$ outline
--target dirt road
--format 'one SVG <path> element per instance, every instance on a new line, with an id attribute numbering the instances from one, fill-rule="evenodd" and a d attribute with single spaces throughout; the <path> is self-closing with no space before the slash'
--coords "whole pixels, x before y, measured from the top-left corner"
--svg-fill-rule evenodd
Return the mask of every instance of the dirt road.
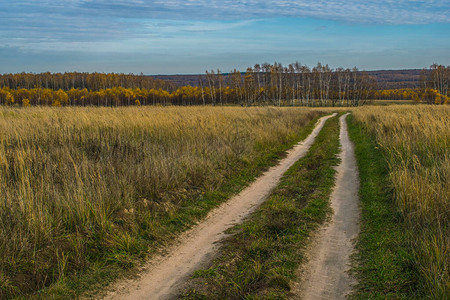
<path id="1" fill-rule="evenodd" d="M 287 157 L 277 165 L 271 168 L 248 187 L 222 205 L 210 212 L 205 220 L 181 236 L 165 256 L 155 257 L 138 280 L 130 280 L 122 282 L 116 285 L 114 291 L 107 294 L 106 299 L 169 299 L 177 295 L 181 286 L 192 273 L 196 269 L 200 268 L 213 257 L 218 247 L 217 243 L 225 236 L 224 232 L 233 225 L 239 223 L 265 201 L 271 191 L 278 183 L 282 175 L 300 158 L 305 155 L 328 118 L 337 115 L 333 114 L 320 119 L 312 133 L 302 142 L 289 151 Z"/>
<path id="2" fill-rule="evenodd" d="M 337 169 L 336 185 L 331 196 L 331 203 L 334 213 L 331 221 L 318 232 L 307 254 L 309 260 L 300 275 L 304 281 L 294 288 L 294 299 L 344 299 L 347 294 L 351 292 L 351 288 L 354 282 L 347 272 L 349 268 L 349 259 L 354 247 L 352 240 L 356 237 L 359 231 L 359 208 L 358 201 L 359 179 L 353 145 L 349 139 L 345 119 L 347 114 L 340 117 L 341 128 L 340 132 L 341 152 L 341 162 Z"/>

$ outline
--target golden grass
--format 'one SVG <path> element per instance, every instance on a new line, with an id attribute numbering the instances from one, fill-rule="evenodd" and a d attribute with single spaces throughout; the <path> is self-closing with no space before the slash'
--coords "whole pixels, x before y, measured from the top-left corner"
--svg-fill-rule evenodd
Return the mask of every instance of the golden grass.
<path id="1" fill-rule="evenodd" d="M 171 232 L 164 232 L 161 222 L 182 223 L 178 214 L 186 202 L 201 198 L 202 193 L 212 192 L 245 169 L 257 169 L 258 164 L 282 145 L 292 143 L 299 137 L 300 130 L 313 119 L 320 115 L 320 111 L 301 108 L 265 108 L 159 107 L 95 108 L 10 108 L 0 107 L 0 298 L 26 295 L 61 280 L 66 276 L 86 269 L 95 261 L 127 265 L 133 263 L 129 256 L 145 253 Z"/>
<path id="2" fill-rule="evenodd" d="M 449 264 L 450 258 L 450 237 L 449 233 L 450 223 L 450 106 L 428 106 L 422 105 L 408 106 L 404 105 L 384 107 L 362 107 L 353 110 L 356 120 L 363 123 L 375 136 L 389 163 L 390 175 L 396 202 L 402 214 L 410 226 L 413 240 L 412 248 L 414 252 L 415 262 L 424 284 L 426 290 L 433 299 L 444 299 L 450 292 Z"/>

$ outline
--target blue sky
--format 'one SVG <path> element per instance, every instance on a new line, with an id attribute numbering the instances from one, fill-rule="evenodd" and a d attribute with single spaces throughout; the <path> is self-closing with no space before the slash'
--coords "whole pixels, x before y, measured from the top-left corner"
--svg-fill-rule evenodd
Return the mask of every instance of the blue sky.
<path id="1" fill-rule="evenodd" d="M 44 0 L 38 1 L 0 0 L 0 73 L 87 71 L 157 74 L 202 73 L 207 69 L 220 69 L 224 72 L 237 68 L 244 71 L 246 67 L 259 63 L 276 61 L 285 64 L 297 61 L 311 66 L 320 61 L 334 67 L 357 67 L 368 70 L 383 69 L 421 68 L 436 63 L 450 65 L 450 0 L 367 0 L 332 1 L 316 0 L 220 0 L 158 0 L 154 1 L 142 0 Z"/>

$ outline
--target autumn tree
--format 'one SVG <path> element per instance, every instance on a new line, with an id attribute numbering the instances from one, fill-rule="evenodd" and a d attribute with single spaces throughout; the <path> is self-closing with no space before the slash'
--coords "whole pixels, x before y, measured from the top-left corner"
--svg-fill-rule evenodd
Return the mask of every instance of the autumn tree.
<path id="1" fill-rule="evenodd" d="M 240 104 L 242 107 L 244 104 L 242 92 L 242 75 L 240 71 L 235 69 L 229 74 L 231 84 L 234 91 L 235 99 L 235 103 Z"/>
<path id="2" fill-rule="evenodd" d="M 216 82 L 216 78 L 214 70 L 209 71 L 211 72 L 206 71 L 206 78 L 208 83 L 210 98 L 211 96 L 211 102 L 213 106 L 216 105 L 216 92 L 215 88 Z"/>
<path id="3" fill-rule="evenodd" d="M 431 79 L 433 86 L 434 90 L 437 90 L 440 96 L 438 97 L 440 98 L 437 104 L 443 104 L 445 101 L 446 97 L 450 96 L 449 92 L 450 76 L 450 66 L 445 67 L 444 65 L 440 65 L 434 64 L 430 66 L 431 72 Z"/>

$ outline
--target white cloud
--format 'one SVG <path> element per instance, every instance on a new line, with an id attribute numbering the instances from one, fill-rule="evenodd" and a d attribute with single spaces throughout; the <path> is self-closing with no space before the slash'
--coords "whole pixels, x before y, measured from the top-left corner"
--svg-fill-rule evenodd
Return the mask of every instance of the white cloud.
<path id="1" fill-rule="evenodd" d="M 394 24 L 417 24 L 439 22 L 450 23 L 450 2 L 446 0 L 352 0 L 345 1 L 331 0 L 82 0 L 24 1 L 20 0 L 1 5 L 11 9 L 20 14 L 20 10 L 32 9 L 43 12 L 56 13 L 72 16 L 96 16 L 100 18 L 111 16 L 119 16 L 127 18 L 156 18 L 177 20 L 184 19 L 207 20 L 248 19 L 264 17 L 303 17 L 320 18 L 348 22 Z"/>
<path id="2" fill-rule="evenodd" d="M 150 37 L 154 40 L 159 39 L 168 39 L 170 35 L 186 32 L 195 33 L 222 32 L 247 26 L 254 20 L 286 17 L 293 18 L 315 18 L 355 24 L 405 24 L 450 23 L 450 4 L 448 0 L 368 0 L 364 1 L 352 0 L 345 1 L 331 0 L 175 0 L 30 0 L 15 0 L 17 1 L 0 2 L 0 37 L 5 44 L 23 49 L 39 49 L 43 51 L 48 48 L 66 50 L 82 50 L 88 48 L 93 48 L 122 51 L 128 50 L 130 46 L 120 44 L 133 40 L 144 40 Z"/>
<path id="3" fill-rule="evenodd" d="M 304 17 L 321 18 L 348 22 L 371 23 L 404 24 L 416 24 L 436 22 L 450 22 L 450 5 L 448 1 L 440 0 L 423 1 L 419 0 L 382 0 L 378 1 L 374 0 L 365 1 L 351 0 L 347 1 L 327 0 L 199 0 L 182 0 L 130 1 L 92 0 L 90 1 L 80 1 L 79 4 L 89 6 L 95 3 L 95 7 L 112 8 L 119 6 L 130 12 L 135 11 L 136 14 L 140 15 L 139 11 L 144 12 L 153 18 L 160 16 L 164 18 L 187 19 L 193 18 L 204 19 L 248 19 L 258 17 Z"/>

